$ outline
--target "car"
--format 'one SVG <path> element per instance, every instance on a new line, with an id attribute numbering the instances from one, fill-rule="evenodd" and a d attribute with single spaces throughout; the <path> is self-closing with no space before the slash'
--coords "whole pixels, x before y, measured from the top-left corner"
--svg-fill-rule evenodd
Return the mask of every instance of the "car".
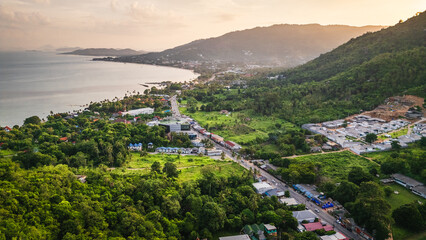
<path id="1" fill-rule="evenodd" d="M 319 213 L 319 211 L 316 207 L 315 212 Z"/>

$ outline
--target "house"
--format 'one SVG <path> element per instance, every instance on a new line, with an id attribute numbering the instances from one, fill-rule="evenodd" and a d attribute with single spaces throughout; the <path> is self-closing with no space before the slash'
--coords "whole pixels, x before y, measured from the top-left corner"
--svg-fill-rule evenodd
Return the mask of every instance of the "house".
<path id="1" fill-rule="evenodd" d="M 152 142 L 148 143 L 147 147 L 149 148 L 147 149 L 152 149 L 154 147 Z"/>
<path id="2" fill-rule="evenodd" d="M 321 147 L 311 147 L 310 152 L 314 153 L 315 152 L 321 152 Z M 331 151 L 331 146 L 330 149 Z"/>
<path id="3" fill-rule="evenodd" d="M 154 113 L 154 109 L 152 108 L 138 108 L 140 109 L 136 109 L 125 112 L 122 112 L 121 115 L 124 116 L 128 114 L 128 115 L 135 116 L 142 114 L 152 114 Z"/>
<path id="4" fill-rule="evenodd" d="M 230 149 L 235 151 L 239 151 L 242 147 L 234 142 L 230 141 L 225 141 L 225 147 L 226 147 Z"/>
<path id="5" fill-rule="evenodd" d="M 75 175 L 75 176 L 77 179 L 78 180 L 82 183 L 85 183 L 86 181 L 87 176 L 85 175 Z"/>
<path id="6" fill-rule="evenodd" d="M 426 186 L 422 185 L 414 187 L 411 189 L 413 193 L 420 196 L 424 198 L 426 198 Z"/>
<path id="7" fill-rule="evenodd" d="M 142 149 L 142 143 L 137 143 L 133 144 L 131 142 L 128 146 L 128 149 L 132 151 L 141 151 Z"/>
<path id="8" fill-rule="evenodd" d="M 255 182 L 257 183 L 253 183 L 254 188 L 255 188 L 257 193 L 259 194 L 263 194 L 268 191 L 272 189 L 274 189 L 271 185 L 265 182 Z"/>
<path id="9" fill-rule="evenodd" d="M 205 151 L 205 155 L 208 156 L 220 156 L 222 154 L 222 150 L 216 149 L 206 149 Z"/>
<path id="10" fill-rule="evenodd" d="M 287 205 L 288 206 L 292 206 L 299 205 L 299 203 L 293 198 L 282 198 L 281 197 L 280 202 Z"/>
<path id="11" fill-rule="evenodd" d="M 302 224 L 306 230 L 306 231 L 310 231 L 310 232 L 318 230 L 323 229 L 326 231 L 332 231 L 334 229 L 333 226 L 329 225 L 324 225 L 320 222 L 312 222 L 310 223 Z"/>
<path id="12" fill-rule="evenodd" d="M 336 233 L 332 235 L 328 235 L 320 236 L 320 239 L 323 240 L 348 240 L 350 239 L 343 234 L 339 232 L 336 232 Z"/>
<path id="13" fill-rule="evenodd" d="M 7 132 L 9 132 L 13 130 L 8 126 L 7 126 L 3 129 Z"/>
<path id="14" fill-rule="evenodd" d="M 275 188 L 271 189 L 267 191 L 264 193 L 265 195 L 270 197 L 275 196 L 277 196 L 279 198 L 284 196 L 284 192 L 283 191 L 276 189 L 278 188 Z"/>
<path id="15" fill-rule="evenodd" d="M 299 223 L 304 221 L 313 222 L 314 222 L 317 217 L 318 219 L 317 215 L 312 212 L 312 210 L 305 210 L 301 211 L 294 211 L 293 213 L 293 217 L 296 218 Z"/>
<path id="16" fill-rule="evenodd" d="M 251 240 L 249 236 L 246 234 L 241 235 L 229 236 L 223 237 L 219 237 L 219 240 Z"/>
<path id="17" fill-rule="evenodd" d="M 63 137 L 58 139 L 62 142 L 68 142 L 68 138 L 67 137 Z"/>
<path id="18" fill-rule="evenodd" d="M 414 187 L 423 185 L 422 183 L 415 180 L 411 178 L 401 174 L 397 173 L 391 175 L 395 182 L 405 187 L 410 189 Z"/>
<path id="19" fill-rule="evenodd" d="M 244 233 L 245 233 L 251 237 L 251 239 L 265 240 L 267 239 L 265 235 L 264 234 L 264 230 L 265 228 L 263 224 L 257 225 L 258 224 L 253 224 L 251 225 L 247 225 L 243 227 L 243 229 Z"/>
<path id="20" fill-rule="evenodd" d="M 224 138 L 220 136 L 215 134 L 211 134 L 211 136 L 210 136 L 213 141 L 217 142 L 217 143 L 225 141 L 224 140 Z"/>
<path id="21" fill-rule="evenodd" d="M 267 235 L 273 236 L 277 236 L 277 228 L 274 226 L 270 224 L 264 224 L 264 228 L 266 233 L 267 233 Z"/>
<path id="22" fill-rule="evenodd" d="M 229 114 L 229 111 L 225 110 L 221 110 L 220 113 L 221 114 L 225 114 L 225 115 Z"/>

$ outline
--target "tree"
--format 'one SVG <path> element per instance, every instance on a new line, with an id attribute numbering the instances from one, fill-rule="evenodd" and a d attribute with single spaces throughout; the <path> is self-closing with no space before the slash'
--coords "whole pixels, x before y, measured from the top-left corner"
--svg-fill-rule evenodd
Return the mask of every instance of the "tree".
<path id="1" fill-rule="evenodd" d="M 221 160 L 225 160 L 225 154 L 222 150 L 221 156 Z"/>
<path id="2" fill-rule="evenodd" d="M 384 189 L 385 195 L 386 197 L 390 197 L 393 192 L 392 188 L 388 186 L 387 185 Z"/>
<path id="3" fill-rule="evenodd" d="M 212 231 L 216 231 L 222 228 L 223 228 L 225 222 L 226 216 L 224 209 L 220 207 L 217 203 L 213 202 L 208 202 L 206 203 L 205 203 L 202 209 L 201 214 L 202 218 L 201 219 L 202 226 L 206 227 L 210 230 Z"/>
<path id="4" fill-rule="evenodd" d="M 398 141 L 392 141 L 391 144 L 392 149 L 396 150 L 400 150 L 401 148 L 401 146 Z"/>
<path id="5" fill-rule="evenodd" d="M 33 124 L 37 125 L 41 123 L 41 119 L 37 116 L 31 116 L 33 117 L 26 118 L 24 121 L 24 125 L 31 124 Z"/>
<path id="6" fill-rule="evenodd" d="M 285 197 L 289 198 L 290 196 L 290 192 L 287 190 L 286 189 L 284 196 L 285 194 Z"/>
<path id="7" fill-rule="evenodd" d="M 319 238 L 314 232 L 304 231 L 306 232 L 298 233 L 297 233 L 295 238 L 293 239 L 296 240 L 318 240 Z"/>
<path id="8" fill-rule="evenodd" d="M 393 211 L 392 215 L 393 219 L 394 219 L 396 224 L 407 229 L 414 231 L 418 231 L 425 230 L 426 226 L 426 216 L 422 215 L 420 209 L 423 208 L 423 212 L 426 208 L 417 203 L 410 203 L 412 204 L 407 204 L 403 205 Z"/>
<path id="9" fill-rule="evenodd" d="M 151 172 L 161 173 L 161 164 L 157 161 L 155 161 L 151 166 Z"/>
<path id="10" fill-rule="evenodd" d="M 377 135 L 373 133 L 368 133 L 365 138 L 366 142 L 371 143 L 372 143 L 377 140 Z"/>
<path id="11" fill-rule="evenodd" d="M 170 162 L 166 162 L 168 163 L 165 163 L 163 168 L 163 172 L 166 173 L 167 177 L 171 178 L 175 178 L 178 177 L 179 171 L 178 173 L 177 168 L 175 164 Z"/>
<path id="12" fill-rule="evenodd" d="M 352 182 L 358 185 L 359 185 L 363 182 L 372 180 L 372 176 L 369 174 L 363 171 L 364 170 L 360 167 L 355 167 L 349 172 L 348 177 L 348 181 Z"/>
<path id="13" fill-rule="evenodd" d="M 333 194 L 334 198 L 340 202 L 341 204 L 345 204 L 345 203 L 354 201 L 355 200 L 359 190 L 359 187 L 355 184 L 351 182 L 343 181 L 342 181 L 340 185 L 336 188 Z"/>

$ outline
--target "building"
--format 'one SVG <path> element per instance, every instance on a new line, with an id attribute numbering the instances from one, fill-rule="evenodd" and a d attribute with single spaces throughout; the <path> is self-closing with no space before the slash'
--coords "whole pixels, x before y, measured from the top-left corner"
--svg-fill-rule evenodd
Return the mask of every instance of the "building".
<path id="1" fill-rule="evenodd" d="M 396 174 L 392 174 L 392 178 L 396 181 L 395 182 L 407 188 L 411 189 L 411 188 L 423 185 L 422 183 L 415 180 L 411 178 L 401 174 L 397 173 Z"/>
<path id="2" fill-rule="evenodd" d="M 257 183 L 253 183 L 254 188 L 255 188 L 257 193 L 259 194 L 263 194 L 268 191 L 272 189 L 274 189 L 271 185 L 265 182 L 255 182 Z"/>
<path id="3" fill-rule="evenodd" d="M 198 136 L 196 132 L 190 131 L 176 131 L 175 133 L 179 134 L 183 134 L 188 136 L 190 140 L 195 140 L 197 137 Z"/>
<path id="4" fill-rule="evenodd" d="M 235 151 L 239 151 L 242 147 L 234 142 L 230 141 L 225 141 L 225 147 L 226 147 L 230 149 Z"/>
<path id="5" fill-rule="evenodd" d="M 249 236 L 246 234 L 241 235 L 229 236 L 223 237 L 219 237 L 219 240 L 251 240 Z"/>
<path id="6" fill-rule="evenodd" d="M 152 142 L 148 143 L 148 149 L 152 149 L 154 146 Z"/>
<path id="7" fill-rule="evenodd" d="M 154 113 L 154 109 L 152 108 L 139 108 L 141 109 L 136 109 L 125 112 L 122 112 L 121 115 L 123 116 L 127 115 L 136 116 L 142 114 L 152 114 Z"/>
<path id="8" fill-rule="evenodd" d="M 302 211 L 294 211 L 293 213 L 293 217 L 296 218 L 299 223 L 304 222 L 302 221 L 314 222 L 316 218 L 318 218 L 316 214 L 310 210 L 304 210 Z"/>
<path id="9" fill-rule="evenodd" d="M 306 230 L 307 231 L 314 231 L 318 230 L 323 229 L 326 231 L 330 231 L 334 230 L 333 226 L 325 224 L 324 226 L 321 222 L 312 222 L 310 223 L 302 224 Z"/>
<path id="10" fill-rule="evenodd" d="M 282 198 L 281 197 L 280 202 L 287 205 L 288 206 L 295 206 L 300 204 L 293 198 Z"/>
<path id="11" fill-rule="evenodd" d="M 206 149 L 205 151 L 205 155 L 208 156 L 220 156 L 222 154 L 222 150 L 218 149 Z"/>
<path id="12" fill-rule="evenodd" d="M 168 120 L 164 121 L 160 121 L 157 125 L 162 126 L 166 127 L 166 131 L 167 133 L 172 132 L 189 131 L 190 129 L 190 123 L 189 123 L 185 120 Z"/>
<path id="13" fill-rule="evenodd" d="M 137 143 L 133 144 L 131 142 L 128 146 L 128 149 L 132 151 L 141 151 L 142 149 L 142 143 Z"/>
<path id="14" fill-rule="evenodd" d="M 271 189 L 267 191 L 264 193 L 265 195 L 270 197 L 275 196 L 277 196 L 279 198 L 284 196 L 284 192 L 283 191 L 276 189 L 278 188 L 275 188 Z"/>
<path id="15" fill-rule="evenodd" d="M 211 134 L 210 138 L 217 143 L 219 143 L 224 141 L 224 138 L 220 136 L 215 134 Z"/>
<path id="16" fill-rule="evenodd" d="M 266 233 L 268 234 L 266 235 L 275 236 L 276 238 L 277 234 L 277 228 L 274 226 L 270 224 L 264 224 L 264 228 Z"/>
<path id="17" fill-rule="evenodd" d="M 422 185 L 414 187 L 411 189 L 413 193 L 420 196 L 424 198 L 426 198 L 426 186 Z"/>
<path id="18" fill-rule="evenodd" d="M 349 240 L 349 238 L 342 234 L 343 233 L 337 232 L 336 233 L 332 235 L 328 235 L 320 236 L 320 239 L 323 240 Z"/>

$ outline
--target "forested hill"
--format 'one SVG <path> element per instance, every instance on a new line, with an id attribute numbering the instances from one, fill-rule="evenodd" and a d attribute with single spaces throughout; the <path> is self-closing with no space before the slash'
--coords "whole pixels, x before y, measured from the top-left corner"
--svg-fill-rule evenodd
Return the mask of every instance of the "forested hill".
<path id="1" fill-rule="evenodd" d="M 266 78 L 253 80 L 249 89 L 245 91 L 244 99 L 252 102 L 245 107 L 264 115 L 279 114 L 282 118 L 298 124 L 313 122 L 319 122 L 346 117 L 364 110 L 370 110 L 383 103 L 386 98 L 398 95 L 410 94 L 426 98 L 426 13 L 421 13 L 411 19 L 375 33 L 369 33 L 352 40 L 332 51 L 322 55 L 316 59 L 301 66 L 279 73 L 277 78 Z M 277 74 L 272 72 L 270 76 Z"/>
<path id="2" fill-rule="evenodd" d="M 301 66 L 295 68 L 285 73 L 286 80 L 294 83 L 298 83 L 314 81 L 320 81 L 326 79 L 372 59 L 380 54 L 389 53 L 394 53 L 413 49 L 417 47 L 426 46 L 426 13 L 424 12 L 406 21 L 374 33 L 367 33 L 357 38 L 353 39 L 330 52 L 323 54 L 319 57 Z"/>
<path id="3" fill-rule="evenodd" d="M 193 42 L 160 52 L 144 54 L 139 56 L 125 57 L 118 59 L 120 61 L 129 62 L 152 63 L 161 63 L 161 61 L 211 61 L 257 63 L 266 64 L 277 64 L 281 66 L 295 66 L 306 62 L 318 56 L 322 53 L 329 51 L 352 38 L 363 34 L 369 32 L 380 30 L 383 26 L 371 26 L 357 27 L 341 25 L 336 25 L 322 26 L 318 24 L 298 25 L 281 24 L 268 27 L 261 27 L 240 31 L 231 32 L 219 37 L 199 40 Z"/>

